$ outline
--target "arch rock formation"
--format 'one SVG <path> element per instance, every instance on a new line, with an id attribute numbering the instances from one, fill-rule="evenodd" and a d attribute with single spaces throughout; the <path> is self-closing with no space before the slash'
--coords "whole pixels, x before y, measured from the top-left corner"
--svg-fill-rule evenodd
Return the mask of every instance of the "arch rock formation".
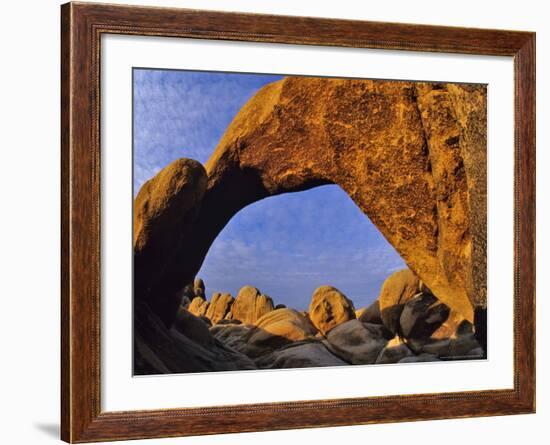
<path id="1" fill-rule="evenodd" d="M 229 126 L 205 167 L 206 173 L 192 161 L 177 161 L 186 174 L 173 167 L 171 173 L 162 171 L 145 185 L 136 200 L 135 224 L 146 232 L 134 236 L 135 265 L 141 286 L 136 291 L 136 299 L 145 301 L 169 325 L 177 312 L 179 290 L 192 281 L 217 235 L 237 212 L 251 203 L 273 195 L 304 190 L 324 184 L 338 184 L 370 219 L 416 274 L 442 302 L 472 322 L 475 309 L 486 306 L 486 87 L 476 85 L 288 77 L 264 87 L 242 108 Z M 159 177 L 167 185 L 169 173 L 178 178 L 189 177 L 191 182 L 181 188 L 156 186 Z M 160 254 L 147 244 L 147 230 L 162 238 L 167 248 Z M 191 183 L 198 186 L 196 193 L 190 194 L 188 189 Z M 158 208 L 151 210 L 151 202 L 156 202 Z M 147 221 L 142 220 L 148 214 L 155 214 Z M 182 193 L 192 198 L 181 200 Z"/>

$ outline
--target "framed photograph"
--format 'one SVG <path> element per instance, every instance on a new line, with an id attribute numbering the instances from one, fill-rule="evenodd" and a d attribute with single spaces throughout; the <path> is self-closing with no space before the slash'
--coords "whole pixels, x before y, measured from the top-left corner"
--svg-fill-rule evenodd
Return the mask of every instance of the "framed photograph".
<path id="1" fill-rule="evenodd" d="M 69 2 L 61 7 L 62 135 L 62 439 L 70 443 L 529 413 L 535 412 L 535 33 L 525 32 Z"/>

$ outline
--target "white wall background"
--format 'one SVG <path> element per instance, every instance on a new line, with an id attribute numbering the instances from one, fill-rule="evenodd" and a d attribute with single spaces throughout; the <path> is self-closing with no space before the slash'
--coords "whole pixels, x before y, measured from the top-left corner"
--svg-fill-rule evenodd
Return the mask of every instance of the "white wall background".
<path id="1" fill-rule="evenodd" d="M 2 7 L 0 86 L 0 209 L 0 293 L 3 302 L 0 312 L 0 402 L 1 419 L 0 442 L 13 444 L 24 443 L 39 444 L 56 441 L 58 436 L 59 398 L 59 42 L 59 0 L 28 0 L 23 2 L 5 2 Z M 545 174 L 544 167 L 549 164 L 549 132 L 546 123 L 550 118 L 548 77 L 550 33 L 545 2 L 535 0 L 487 2 L 464 0 L 457 2 L 443 2 L 439 0 L 391 1 L 367 3 L 354 0 L 323 1 L 291 0 L 244 0 L 118 1 L 124 3 L 298 15 L 321 16 L 386 21 L 529 30 L 537 32 L 538 198 L 538 309 L 537 415 L 363 426 L 174 439 L 153 440 L 147 443 L 201 444 L 344 443 L 348 442 L 434 444 L 444 441 L 446 445 L 480 442 L 484 440 L 505 445 L 528 441 L 533 444 L 547 443 L 546 425 L 550 420 L 550 362 L 545 352 L 550 336 L 550 325 L 544 317 L 550 316 L 550 305 L 545 297 L 550 291 L 548 270 L 550 245 L 548 233 L 544 231 L 544 222 L 549 220 L 550 210 L 545 192 L 550 189 L 550 175 Z"/>

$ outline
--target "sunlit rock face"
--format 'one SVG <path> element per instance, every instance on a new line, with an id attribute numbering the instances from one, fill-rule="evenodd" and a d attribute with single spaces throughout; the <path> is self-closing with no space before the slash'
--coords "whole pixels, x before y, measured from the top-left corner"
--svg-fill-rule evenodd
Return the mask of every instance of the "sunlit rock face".
<path id="1" fill-rule="evenodd" d="M 324 285 L 316 289 L 313 295 L 309 308 L 309 316 L 312 322 L 321 333 L 325 335 L 340 324 L 356 318 L 353 302 L 337 289 L 331 286 Z"/>
<path id="2" fill-rule="evenodd" d="M 189 159 L 179 159 L 167 166 L 142 186 L 134 202 L 133 238 L 134 254 L 134 297 L 136 302 L 147 304 L 168 326 L 174 321 L 182 296 L 182 291 L 192 280 L 194 276 L 183 280 L 179 272 L 181 261 L 180 254 L 186 241 L 194 230 L 194 224 L 206 189 L 207 179 L 205 169 L 199 162 Z M 197 283 L 192 294 L 199 297 L 196 292 L 201 286 Z M 204 285 L 200 297 L 204 298 Z"/>
<path id="3" fill-rule="evenodd" d="M 153 311 L 164 314 L 173 306 L 171 297 L 194 279 L 211 244 L 233 215 L 250 203 L 277 194 L 302 190 L 329 183 L 338 184 L 371 220 L 402 257 L 410 268 L 444 304 L 472 322 L 474 308 L 486 306 L 485 242 L 486 238 L 485 112 L 486 88 L 479 86 L 383 81 L 328 79 L 290 77 L 263 87 L 237 114 L 206 165 L 207 183 L 203 194 L 202 181 L 197 181 L 197 193 L 177 202 L 182 209 L 193 209 L 192 215 L 181 224 L 176 251 L 159 260 L 147 274 L 153 274 L 155 278 L 145 292 Z M 151 218 L 146 230 L 154 232 L 157 224 L 169 224 L 181 214 Z M 140 249 L 148 248 L 146 239 Z"/>
<path id="4" fill-rule="evenodd" d="M 485 305 L 485 267 L 472 267 L 484 257 L 485 221 L 485 130 L 484 119 L 485 89 L 481 87 L 422 83 L 294 78 L 288 78 L 265 87 L 243 107 L 230 126 L 206 166 L 209 178 L 205 201 L 219 193 L 230 183 L 236 188 L 246 189 L 245 202 L 284 192 L 300 190 L 324 183 L 335 183 L 343 188 L 397 250 L 409 266 L 440 300 L 469 319 L 473 318 L 473 305 Z M 227 209 L 230 216 L 239 209 Z M 234 204 L 241 209 L 243 202 Z M 476 216 L 471 216 L 475 206 Z"/>
<path id="5" fill-rule="evenodd" d="M 256 288 L 252 286 L 247 285 L 241 288 L 232 306 L 229 318 L 240 320 L 243 323 L 248 324 L 252 324 L 254 323 L 263 316 L 274 309 L 274 305 L 272 300 L 270 297 L 263 294 Z"/>

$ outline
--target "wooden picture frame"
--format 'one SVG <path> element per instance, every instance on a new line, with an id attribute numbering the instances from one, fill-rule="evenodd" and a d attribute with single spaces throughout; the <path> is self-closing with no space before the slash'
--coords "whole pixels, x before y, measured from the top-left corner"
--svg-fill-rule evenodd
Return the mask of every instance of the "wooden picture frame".
<path id="1" fill-rule="evenodd" d="M 535 33 L 524 32 L 310 18 L 84 3 L 68 3 L 61 6 L 61 128 L 62 166 L 61 323 L 62 332 L 61 385 L 61 438 L 69 443 L 301 428 L 528 413 L 535 412 Z M 341 399 L 127 412 L 102 412 L 100 401 L 100 181 L 100 37 L 105 33 L 118 34 L 350 47 L 488 55 L 513 56 L 515 73 L 515 165 L 514 268 L 514 389 Z"/>

